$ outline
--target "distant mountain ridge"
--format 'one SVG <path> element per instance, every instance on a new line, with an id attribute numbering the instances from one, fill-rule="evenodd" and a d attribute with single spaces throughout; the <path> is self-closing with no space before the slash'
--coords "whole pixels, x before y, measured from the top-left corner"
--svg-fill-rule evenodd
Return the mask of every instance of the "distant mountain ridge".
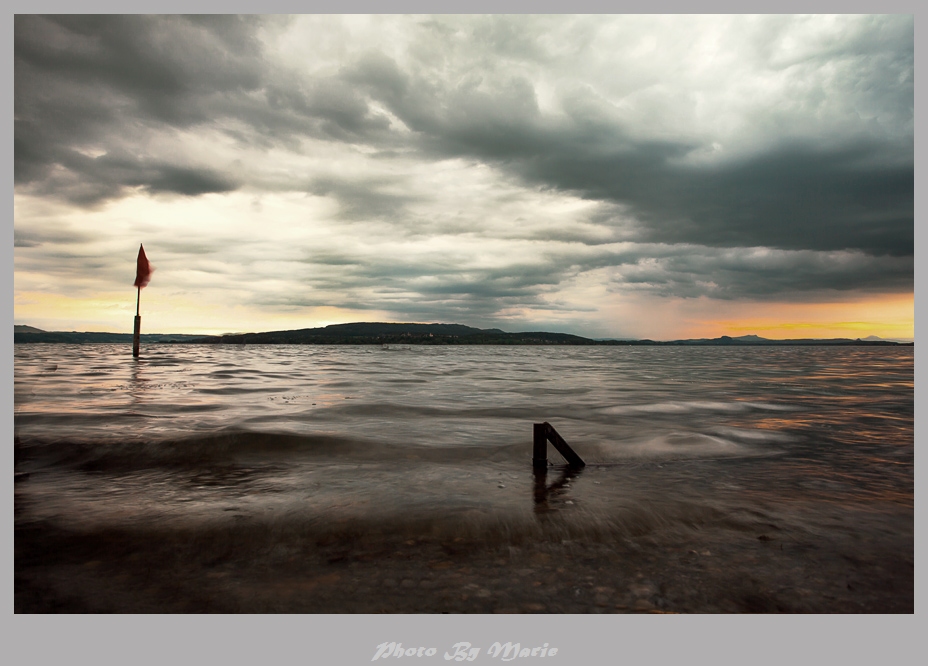
<path id="1" fill-rule="evenodd" d="M 345 324 L 338 324 L 317 328 L 204 337 L 200 342 L 211 344 L 444 344 L 596 344 L 593 340 L 570 334 L 541 332 L 508 333 L 498 329 L 481 329 L 459 324 L 433 323 L 429 324 L 407 323 L 360 322 Z"/>
<path id="2" fill-rule="evenodd" d="M 569 334 L 538 331 L 509 333 L 498 329 L 481 329 L 459 324 L 358 322 L 316 328 L 209 336 L 185 334 L 142 334 L 141 341 L 151 343 L 211 344 L 398 344 L 461 345 L 592 345 L 615 346 L 637 345 L 706 346 L 774 346 L 797 345 L 890 346 L 914 346 L 912 342 L 890 341 L 871 336 L 865 339 L 858 338 L 769 340 L 755 335 L 666 341 L 601 339 L 597 340 Z M 14 330 L 14 343 L 131 343 L 132 334 L 96 332 L 49 332 L 29 326 L 15 325 Z"/>
<path id="3" fill-rule="evenodd" d="M 128 333 L 93 332 L 49 332 L 31 326 L 21 325 L 14 325 L 14 343 L 94 343 L 116 343 L 125 342 L 131 344 L 133 335 Z M 177 334 L 141 334 L 140 339 L 144 342 L 173 342 L 177 343 L 203 339 L 203 335 Z"/>

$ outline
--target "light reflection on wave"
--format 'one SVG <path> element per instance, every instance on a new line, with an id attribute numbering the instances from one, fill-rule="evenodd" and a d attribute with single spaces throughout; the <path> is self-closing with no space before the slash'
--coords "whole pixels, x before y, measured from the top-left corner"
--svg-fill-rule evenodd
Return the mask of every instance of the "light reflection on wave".
<path id="1" fill-rule="evenodd" d="M 447 473 L 489 463 L 520 469 L 531 463 L 531 423 L 549 420 L 590 464 L 646 462 L 677 464 L 685 487 L 696 487 L 703 475 L 723 472 L 682 467 L 724 458 L 725 474 L 761 479 L 781 473 L 775 483 L 798 492 L 834 493 L 834 497 L 892 496 L 913 487 L 914 370 L 912 349 L 774 348 L 591 348 L 415 347 L 397 354 L 364 347 L 251 346 L 245 348 L 181 345 L 150 346 L 137 362 L 119 345 L 23 345 L 14 347 L 14 422 L 18 452 L 32 463 L 141 471 L 152 467 L 230 464 L 246 456 L 254 465 L 269 457 L 296 465 L 350 460 L 396 464 L 448 463 Z M 823 475 L 842 479 L 842 487 L 799 483 Z"/>
<path id="2" fill-rule="evenodd" d="M 666 414 L 681 413 L 697 411 L 742 412 L 751 410 L 766 411 L 794 411 L 798 409 L 795 405 L 741 401 L 717 402 L 697 401 L 675 401 L 640 405 L 618 406 L 604 408 L 601 412 L 609 414 L 651 413 Z"/>

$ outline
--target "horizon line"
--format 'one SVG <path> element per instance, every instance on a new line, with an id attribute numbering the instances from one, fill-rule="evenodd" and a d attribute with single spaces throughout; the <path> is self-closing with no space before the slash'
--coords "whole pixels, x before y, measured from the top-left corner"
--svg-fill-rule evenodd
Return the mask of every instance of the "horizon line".
<path id="1" fill-rule="evenodd" d="M 171 335 L 203 338 L 245 335 L 256 335 L 272 333 L 318 329 L 355 324 L 425 325 L 458 325 L 483 331 L 496 330 L 509 334 L 534 333 L 552 333 L 562 335 L 570 335 L 598 342 L 613 341 L 642 341 L 665 342 L 730 339 L 739 340 L 754 338 L 773 342 L 791 340 L 817 341 L 838 340 L 855 340 L 865 341 L 871 339 L 900 342 L 915 342 L 915 337 L 884 337 L 873 334 L 855 337 L 828 337 L 769 338 L 755 334 L 732 335 L 723 334 L 713 338 L 709 337 L 658 339 L 643 337 L 588 337 L 574 333 L 569 333 L 539 329 L 519 331 L 507 331 L 500 328 L 485 329 L 465 324 L 438 322 L 388 322 L 358 321 L 292 329 L 281 329 L 265 331 L 245 331 L 214 333 L 165 333 L 161 332 L 141 333 L 142 336 L 160 335 L 167 336 Z M 17 327 L 27 327 L 43 333 L 89 333 L 115 335 L 132 335 L 132 332 L 108 331 L 46 330 L 31 325 L 14 323 L 14 332 Z"/>

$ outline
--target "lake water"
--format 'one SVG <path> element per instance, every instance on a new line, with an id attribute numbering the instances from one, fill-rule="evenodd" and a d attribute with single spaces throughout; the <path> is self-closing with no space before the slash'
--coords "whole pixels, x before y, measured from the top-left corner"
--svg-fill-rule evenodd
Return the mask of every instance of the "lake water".
<path id="1" fill-rule="evenodd" d="M 127 346 L 18 344 L 14 360 L 16 602 L 17 610 L 408 612 L 790 612 L 912 612 L 914 605 L 914 349 L 878 347 L 444 347 L 147 345 L 136 360 Z M 572 471 L 549 445 L 549 470 L 532 471 L 532 423 L 549 421 L 588 464 Z"/>

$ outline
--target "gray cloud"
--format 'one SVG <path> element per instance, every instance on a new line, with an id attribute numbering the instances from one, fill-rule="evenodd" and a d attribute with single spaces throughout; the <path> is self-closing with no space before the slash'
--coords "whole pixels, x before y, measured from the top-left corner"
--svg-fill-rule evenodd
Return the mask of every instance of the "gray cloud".
<path id="1" fill-rule="evenodd" d="M 33 76 L 17 78 L 17 103 L 30 103 L 55 93 L 47 85 L 65 81 L 115 93 L 122 97 L 136 116 L 148 117 L 174 125 L 201 122 L 209 119 L 196 99 L 205 95 L 257 89 L 261 83 L 261 50 L 254 31 L 260 20 L 240 17 L 106 16 L 29 16 L 17 15 L 14 27 L 14 46 L 17 65 Z"/>
<path id="2" fill-rule="evenodd" d="M 47 243 L 74 244 L 85 243 L 91 240 L 92 236 L 87 233 L 57 226 L 50 226 L 38 229 L 14 228 L 14 247 L 38 247 Z"/>
<path id="3" fill-rule="evenodd" d="M 839 292 L 880 293 L 899 290 L 910 283 L 914 266 L 913 257 L 872 256 L 858 252 L 769 251 L 765 249 L 722 250 L 704 247 L 675 248 L 669 252 L 651 251 L 646 257 L 631 264 L 622 270 L 622 289 L 631 288 L 662 296 L 707 297 L 726 300 L 745 299 L 758 301 L 788 298 L 797 302 L 822 297 L 825 291 Z"/>
<path id="4" fill-rule="evenodd" d="M 535 160 L 524 168 L 530 177 L 582 192 L 586 196 L 602 198 L 624 203 L 641 224 L 637 239 L 646 242 L 699 243 L 722 247 L 754 246 L 823 250 L 858 249 L 874 254 L 912 255 L 914 247 L 913 172 L 911 164 L 868 165 L 864 160 L 880 150 L 878 146 L 850 145 L 824 152 L 813 147 L 786 146 L 768 154 L 711 169 L 672 165 L 672 159 L 685 153 L 680 147 L 652 145 L 609 156 L 572 155 Z"/>
<path id="5" fill-rule="evenodd" d="M 523 309 L 582 315 L 595 306 L 563 297 L 563 288 L 596 273 L 616 292 L 729 300 L 811 299 L 832 293 L 911 291 L 914 255 L 914 28 L 911 16 L 842 17 L 822 28 L 813 17 L 737 17 L 663 23 L 661 17 L 376 17 L 367 33 L 353 33 L 334 17 L 16 16 L 14 24 L 14 175 L 17 195 L 53 200 L 82 211 L 99 210 L 139 194 L 160 200 L 232 193 L 294 193 L 335 205 L 307 213 L 290 224 L 329 230 L 330 239 L 287 258 L 275 256 L 273 235 L 242 253 L 234 231 L 191 232 L 163 241 L 170 262 L 229 278 L 245 301 L 261 306 L 293 308 L 331 304 L 395 312 L 398 317 L 490 323 L 504 311 Z M 107 275 L 105 249 L 61 254 L 61 243 L 88 247 L 105 233 L 16 216 L 17 267 L 50 271 L 68 256 Z M 298 263 L 286 293 L 272 293 L 277 273 L 237 275 L 219 263 L 232 254 L 240 266 Z M 450 163 L 468 177 L 446 183 L 434 175 Z M 429 239 L 459 239 L 460 251 L 425 248 Z M 394 241 L 392 254 L 371 253 L 371 244 Z M 273 211 L 261 223 L 273 227 Z"/>
<path id="6" fill-rule="evenodd" d="M 36 193 L 62 197 L 77 205 L 92 205 L 103 199 L 118 197 L 128 189 L 139 188 L 151 194 L 166 193 L 193 196 L 209 193 L 226 192 L 236 189 L 236 185 L 232 179 L 207 168 L 188 167 L 115 152 L 92 158 L 73 151 L 67 153 L 60 151 L 58 164 L 66 169 L 62 174 L 49 175 L 42 184 L 31 189 Z"/>
<path id="7" fill-rule="evenodd" d="M 137 186 L 149 192 L 191 195 L 234 190 L 233 179 L 192 164 L 166 163 L 144 153 L 144 141 L 155 128 L 187 128 L 214 120 L 207 103 L 213 97 L 256 90 L 261 80 L 260 52 L 251 20 L 233 17 L 62 16 L 17 16 L 14 23 L 15 84 L 14 109 L 14 175 L 17 186 L 34 186 L 34 191 L 85 206 L 124 195 L 127 187 Z M 101 154 L 92 159 L 80 151 L 86 146 Z"/>
<path id="8" fill-rule="evenodd" d="M 801 302 L 854 292 L 860 294 L 877 294 L 901 289 L 911 282 L 913 257 L 871 256 L 858 252 L 831 252 L 771 250 L 763 248 L 722 249 L 703 246 L 629 244 L 625 249 L 567 247 L 535 256 L 531 262 L 512 262 L 501 268 L 472 268 L 463 270 L 442 256 L 421 262 L 388 255 L 374 260 L 347 255 L 314 257 L 304 260 L 312 269 L 296 294 L 255 296 L 255 305 L 299 307 L 331 304 L 330 295 L 346 289 L 352 295 L 344 302 L 364 310 L 368 292 L 376 294 L 378 305 L 405 317 L 446 319 L 466 314 L 488 324 L 502 310 L 510 307 L 581 313 L 591 310 L 588 304 L 558 302 L 559 286 L 592 270 L 612 269 L 614 289 L 657 297 L 709 298 L 727 300 L 776 301 L 785 298 Z"/>
<path id="9" fill-rule="evenodd" d="M 680 242 L 708 244 L 721 247 L 754 246 L 822 250 L 857 249 L 874 254 L 912 255 L 913 247 L 914 152 L 910 133 L 899 139 L 874 130 L 881 116 L 865 118 L 846 136 L 798 140 L 789 135 L 760 151 L 726 161 L 706 164 L 687 160 L 707 148 L 704 142 L 642 138 L 616 115 L 614 107 L 588 89 L 579 89 L 563 97 L 564 117 L 543 117 L 539 112 L 532 83 L 517 76 L 480 89 L 475 78 L 442 86 L 403 71 L 383 54 L 367 54 L 345 74 L 346 79 L 363 86 L 418 134 L 423 151 L 436 156 L 466 155 L 489 161 L 531 182 L 625 205 L 640 223 L 637 239 L 646 242 Z M 834 91 L 814 91 L 820 95 L 839 95 L 846 89 L 865 88 L 872 93 L 863 102 L 883 94 L 898 105 L 885 113 L 911 126 L 913 104 L 911 23 L 896 30 L 902 42 L 856 37 L 867 48 L 856 56 Z M 830 52 L 815 54 L 820 62 L 834 53 Z"/>
<path id="10" fill-rule="evenodd" d="M 406 204 L 413 200 L 412 196 L 390 192 L 388 188 L 398 185 L 398 179 L 369 179 L 354 181 L 332 177 L 316 178 L 307 188 L 310 193 L 319 196 L 331 196 L 339 203 L 340 209 L 339 215 L 350 220 L 365 220 L 401 215 Z"/>

